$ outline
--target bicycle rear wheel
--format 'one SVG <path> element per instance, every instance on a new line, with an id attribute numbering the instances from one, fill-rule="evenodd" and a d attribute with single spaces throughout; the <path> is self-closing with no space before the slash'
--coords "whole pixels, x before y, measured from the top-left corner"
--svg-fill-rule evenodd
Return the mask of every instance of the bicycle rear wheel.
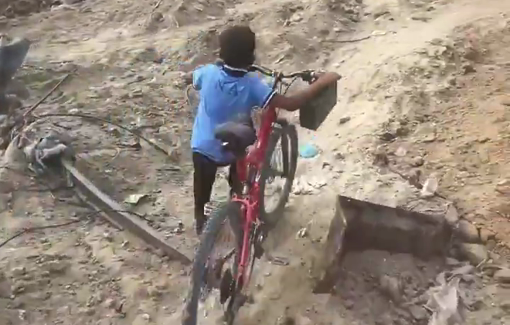
<path id="1" fill-rule="evenodd" d="M 200 245 L 195 255 L 190 282 L 190 287 L 186 301 L 181 324 L 184 325 L 197 325 L 199 301 L 204 294 L 208 294 L 213 289 L 218 289 L 220 292 L 220 300 L 222 304 L 231 296 L 235 290 L 235 276 L 237 265 L 238 254 L 237 254 L 242 238 L 242 231 L 240 227 L 241 213 L 240 204 L 236 202 L 229 202 L 222 205 L 212 212 L 202 236 Z M 225 246 L 230 246 L 226 250 Z"/>
<path id="2" fill-rule="evenodd" d="M 260 187 L 260 215 L 262 220 L 270 226 L 275 226 L 282 214 L 289 197 L 297 168 L 298 144 L 298 137 L 296 127 L 283 120 L 278 120 L 278 125 L 274 126 L 270 137 L 265 158 L 264 165 L 261 172 L 259 181 Z M 277 182 L 276 187 L 280 192 L 280 196 L 275 200 L 269 200 L 269 195 L 266 199 L 266 192 L 268 188 Z M 276 166 L 280 161 L 282 166 Z"/>

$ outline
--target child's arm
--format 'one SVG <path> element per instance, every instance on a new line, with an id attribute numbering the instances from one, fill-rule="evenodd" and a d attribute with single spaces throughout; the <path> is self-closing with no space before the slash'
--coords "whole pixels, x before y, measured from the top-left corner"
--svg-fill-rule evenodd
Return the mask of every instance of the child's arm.
<path id="1" fill-rule="evenodd" d="M 209 69 L 209 65 L 205 65 L 204 67 L 203 65 L 195 68 L 196 69 L 187 73 L 186 73 L 182 76 L 183 80 L 186 85 L 193 85 L 193 86 L 196 90 L 200 90 L 202 82 L 203 77 L 207 72 L 208 67 Z"/>
<path id="2" fill-rule="evenodd" d="M 269 104 L 282 109 L 289 111 L 293 111 L 297 110 L 303 106 L 307 102 L 311 100 L 320 93 L 320 91 L 341 78 L 340 75 L 334 72 L 327 72 L 322 75 L 313 83 L 307 88 L 302 90 L 291 96 L 287 96 L 279 94 L 275 94 L 269 102 Z"/>
<path id="3" fill-rule="evenodd" d="M 183 79 L 185 84 L 187 85 L 191 85 L 193 82 L 193 71 L 189 71 L 191 72 L 185 73 L 182 77 Z"/>
<path id="4" fill-rule="evenodd" d="M 323 89 L 340 79 L 340 77 L 337 73 L 329 72 L 319 76 L 317 80 L 305 89 L 300 91 L 293 95 L 287 96 L 279 94 L 272 90 L 270 86 L 269 86 L 257 77 L 252 84 L 252 97 L 254 101 L 254 106 L 263 107 L 269 105 L 289 111 L 294 111 L 299 109 L 306 103 L 311 100 L 320 93 Z"/>

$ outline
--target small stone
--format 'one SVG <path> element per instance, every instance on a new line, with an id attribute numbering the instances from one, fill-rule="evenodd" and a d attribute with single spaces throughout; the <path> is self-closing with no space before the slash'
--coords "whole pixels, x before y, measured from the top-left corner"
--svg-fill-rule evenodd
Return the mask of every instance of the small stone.
<path id="1" fill-rule="evenodd" d="M 113 240 L 113 237 L 111 233 L 112 232 L 110 232 L 106 230 L 105 232 L 104 230 L 103 237 L 104 239 L 110 242 L 114 241 Z"/>
<path id="2" fill-rule="evenodd" d="M 445 215 L 445 218 L 447 222 L 450 226 L 452 226 L 456 225 L 459 219 L 458 212 L 456 208 L 452 203 L 451 205 L 449 205 Z"/>
<path id="3" fill-rule="evenodd" d="M 50 261 L 45 264 L 44 265 L 44 266 L 48 272 L 49 271 L 52 274 L 61 274 L 65 273 L 69 266 L 69 264 L 67 262 L 63 261 Z"/>
<path id="4" fill-rule="evenodd" d="M 115 299 L 109 298 L 105 300 L 103 304 L 104 304 L 104 306 L 111 309 L 116 308 L 116 301 L 114 300 Z"/>
<path id="5" fill-rule="evenodd" d="M 428 318 L 428 314 L 426 310 L 426 309 L 421 306 L 418 306 L 414 305 L 409 308 L 409 312 L 410 312 L 414 319 L 420 321 Z"/>
<path id="6" fill-rule="evenodd" d="M 143 91 L 140 89 L 137 89 L 133 90 L 133 91 L 129 93 L 129 98 L 139 98 L 143 96 Z"/>
<path id="7" fill-rule="evenodd" d="M 462 262 L 460 262 L 456 259 L 448 257 L 446 259 L 446 264 L 449 266 L 456 266 L 460 264 Z"/>
<path id="8" fill-rule="evenodd" d="M 379 138 L 383 141 L 389 141 L 387 142 L 394 140 L 396 137 L 396 135 L 390 132 L 386 131 L 379 135 Z"/>
<path id="9" fill-rule="evenodd" d="M 464 219 L 459 221 L 456 231 L 460 238 L 462 240 L 469 243 L 479 243 L 480 241 L 478 230 L 472 223 Z"/>
<path id="10" fill-rule="evenodd" d="M 343 117 L 339 120 L 339 124 L 344 124 L 351 120 L 351 117 L 350 117 L 346 116 L 348 117 Z"/>
<path id="11" fill-rule="evenodd" d="M 470 63 L 466 63 L 462 66 L 463 72 L 464 74 L 468 74 L 476 72 L 476 68 Z"/>
<path id="12" fill-rule="evenodd" d="M 276 324 L 279 325 L 295 325 L 295 321 L 292 317 L 288 316 L 282 316 L 278 318 Z"/>
<path id="13" fill-rule="evenodd" d="M 341 152 L 337 152 L 334 154 L 334 158 L 339 160 L 343 160 L 345 158 L 343 154 Z"/>
<path id="14" fill-rule="evenodd" d="M 510 300 L 505 300 L 507 301 L 503 301 L 500 305 L 500 308 L 506 312 L 509 312 L 510 314 Z"/>
<path id="15" fill-rule="evenodd" d="M 162 296 L 163 294 L 163 292 L 154 286 L 150 286 L 147 288 L 147 292 L 149 296 L 149 297 L 156 298 L 158 298 Z"/>
<path id="16" fill-rule="evenodd" d="M 26 268 L 24 267 L 16 267 L 11 270 L 11 275 L 14 277 L 18 277 L 22 276 L 26 274 Z"/>
<path id="17" fill-rule="evenodd" d="M 345 308 L 349 310 L 353 308 L 354 306 L 354 302 L 352 300 L 346 299 L 348 300 L 345 300 L 343 304 Z"/>
<path id="18" fill-rule="evenodd" d="M 500 270 L 499 270 L 494 273 L 494 279 L 501 283 L 510 283 L 510 269 L 505 268 Z"/>
<path id="19" fill-rule="evenodd" d="M 467 260 L 472 264 L 476 266 L 488 258 L 488 252 L 485 246 L 480 244 L 464 243 L 463 243 L 459 245 L 460 251 L 461 256 Z"/>
<path id="20" fill-rule="evenodd" d="M 423 165 L 424 164 L 424 160 L 423 157 L 415 157 L 411 162 L 411 166 L 415 167 L 419 167 Z"/>
<path id="21" fill-rule="evenodd" d="M 490 240 L 495 238 L 495 234 L 492 232 L 486 229 L 481 229 L 480 232 L 480 239 L 482 243 L 486 243 Z"/>
<path id="22" fill-rule="evenodd" d="M 402 147 L 398 147 L 396 151 L 395 150 L 395 155 L 399 157 L 403 157 L 407 154 L 407 150 L 406 149 Z"/>
<path id="23" fill-rule="evenodd" d="M 497 183 L 496 187 L 496 191 L 502 194 L 509 194 L 510 192 L 510 180 L 506 179 Z"/>
<path id="24" fill-rule="evenodd" d="M 402 296 L 401 295 L 401 288 L 399 280 L 396 278 L 385 275 L 380 278 L 380 289 L 392 299 L 393 301 L 397 303 L 401 301 Z"/>

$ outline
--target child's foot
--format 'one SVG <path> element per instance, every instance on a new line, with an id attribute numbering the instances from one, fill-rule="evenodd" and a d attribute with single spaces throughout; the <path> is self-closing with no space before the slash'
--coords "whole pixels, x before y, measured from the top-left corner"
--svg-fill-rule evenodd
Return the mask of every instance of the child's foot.
<path id="1" fill-rule="evenodd" d="M 213 202 L 209 202 L 204 205 L 204 215 L 207 219 L 209 217 L 215 208 L 215 206 Z"/>

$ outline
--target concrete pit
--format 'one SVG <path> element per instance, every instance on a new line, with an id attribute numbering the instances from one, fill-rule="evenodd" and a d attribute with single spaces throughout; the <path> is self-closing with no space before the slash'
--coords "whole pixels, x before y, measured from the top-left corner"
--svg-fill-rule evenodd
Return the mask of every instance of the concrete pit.
<path id="1" fill-rule="evenodd" d="M 379 325 L 400 324 L 427 324 L 432 313 L 425 305 L 428 299 L 428 289 L 436 285 L 436 277 L 450 267 L 461 266 L 461 263 L 449 258 L 450 264 L 446 264 L 446 256 L 452 237 L 451 230 L 443 215 L 432 215 L 392 208 L 339 196 L 336 203 L 335 215 L 331 223 L 322 262 L 323 272 L 314 289 L 316 294 L 331 294 L 328 304 L 333 304 L 339 316 L 353 324 Z"/>

